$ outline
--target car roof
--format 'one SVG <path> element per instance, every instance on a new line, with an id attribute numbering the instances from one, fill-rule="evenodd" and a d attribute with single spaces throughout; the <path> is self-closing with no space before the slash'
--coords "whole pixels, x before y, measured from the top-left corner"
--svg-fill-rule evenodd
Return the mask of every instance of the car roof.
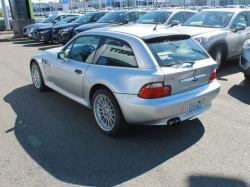
<path id="1" fill-rule="evenodd" d="M 208 11 L 215 12 L 215 11 L 218 12 L 238 12 L 249 11 L 247 9 L 233 8 L 223 8 L 219 9 L 210 9 L 202 10 L 202 12 Z"/>
<path id="2" fill-rule="evenodd" d="M 166 27 L 157 26 L 159 27 L 155 29 L 157 30 L 153 30 L 155 26 L 156 25 L 128 25 L 130 26 L 112 27 L 98 28 L 96 29 L 87 31 L 82 33 L 82 34 L 86 33 L 91 34 L 99 33 L 103 33 L 107 32 L 108 33 L 112 32 L 117 33 L 122 33 L 138 37 L 142 39 L 147 39 L 164 36 L 177 35 L 188 35 L 183 33 L 182 33 L 172 30 L 166 29 Z M 143 32 L 140 31 L 144 30 L 143 31 Z"/>

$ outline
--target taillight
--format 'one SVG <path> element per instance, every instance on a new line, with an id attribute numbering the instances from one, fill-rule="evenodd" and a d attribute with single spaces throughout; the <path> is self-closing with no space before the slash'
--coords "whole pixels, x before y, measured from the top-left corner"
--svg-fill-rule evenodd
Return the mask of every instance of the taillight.
<path id="1" fill-rule="evenodd" d="M 212 74 L 211 72 L 208 82 L 212 82 L 216 77 L 216 68 Z"/>
<path id="2" fill-rule="evenodd" d="M 164 86 L 164 82 L 156 82 L 154 83 L 149 83 L 143 86 L 140 90 L 138 94 L 139 97 L 144 98 L 150 99 L 153 98 L 157 98 L 166 96 L 171 95 L 171 87 L 170 85 L 166 86 Z"/>

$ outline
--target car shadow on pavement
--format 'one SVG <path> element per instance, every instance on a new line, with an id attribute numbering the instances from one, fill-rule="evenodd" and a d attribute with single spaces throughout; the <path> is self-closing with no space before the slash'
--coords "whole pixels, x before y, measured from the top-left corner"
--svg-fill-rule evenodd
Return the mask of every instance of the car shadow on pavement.
<path id="1" fill-rule="evenodd" d="M 223 77 L 226 76 L 233 74 L 239 73 L 239 60 L 237 59 L 238 60 L 235 60 L 227 61 L 225 66 L 224 64 L 219 70 L 217 73 L 217 78 L 218 80 L 227 81 L 227 79 Z"/>
<path id="2" fill-rule="evenodd" d="M 213 176 L 199 175 L 197 176 L 193 176 L 189 177 L 189 187 L 248 187 L 248 185 L 243 181 L 238 179 L 222 177 Z"/>
<path id="3" fill-rule="evenodd" d="M 233 97 L 246 104 L 250 105 L 250 81 L 248 80 L 243 80 L 240 84 L 236 85 L 235 85 L 228 90 L 228 94 Z"/>
<path id="4" fill-rule="evenodd" d="M 16 137 L 20 144 L 29 155 L 46 171 L 59 180 L 69 183 L 81 185 L 94 186 L 112 186 L 120 184 L 143 174 L 151 170 L 187 149 L 199 141 L 202 137 L 205 131 L 204 127 L 199 119 L 188 120 L 179 125 L 171 127 L 167 126 L 134 126 L 130 131 L 123 135 L 118 137 L 109 137 L 104 135 L 98 130 L 91 111 L 85 107 L 53 91 L 43 92 L 36 91 L 32 84 L 16 89 L 4 97 L 4 101 L 10 104 L 17 115 L 16 121 L 14 127 L 10 129 L 6 129 L 6 133 L 14 131 Z"/>

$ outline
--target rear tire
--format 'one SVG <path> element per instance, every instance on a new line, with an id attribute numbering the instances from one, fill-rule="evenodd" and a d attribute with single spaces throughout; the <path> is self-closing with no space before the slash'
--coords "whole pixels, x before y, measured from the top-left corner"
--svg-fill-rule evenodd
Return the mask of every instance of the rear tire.
<path id="1" fill-rule="evenodd" d="M 37 62 L 32 62 L 31 67 L 31 73 L 33 84 L 38 91 L 42 91 L 41 92 L 46 90 L 47 88 L 45 84 L 44 83 L 43 77 L 38 64 Z"/>
<path id="2" fill-rule="evenodd" d="M 107 89 L 101 88 L 96 91 L 93 96 L 92 103 L 92 108 L 93 114 L 95 118 L 99 128 L 103 133 L 107 135 L 112 136 L 126 132 L 129 128 L 129 125 L 125 120 L 119 105 L 116 99 L 113 94 L 109 91 Z"/>
<path id="3" fill-rule="evenodd" d="M 223 52 L 221 47 L 220 46 L 216 46 L 214 47 L 213 47 L 210 53 L 212 58 L 217 62 L 217 68 L 216 66 L 217 71 L 221 66 L 223 61 Z"/>
<path id="4" fill-rule="evenodd" d="M 246 80 L 250 80 L 250 75 L 244 74 L 244 76 Z"/>

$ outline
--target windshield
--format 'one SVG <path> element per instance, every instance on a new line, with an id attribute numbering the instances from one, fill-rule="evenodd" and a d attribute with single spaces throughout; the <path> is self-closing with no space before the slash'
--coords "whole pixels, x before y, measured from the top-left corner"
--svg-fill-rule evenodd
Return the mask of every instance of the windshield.
<path id="1" fill-rule="evenodd" d="M 57 16 L 58 15 L 55 15 L 51 16 L 42 21 L 42 23 L 49 23 L 53 21 Z"/>
<path id="2" fill-rule="evenodd" d="M 182 61 L 196 61 L 205 59 L 209 58 L 208 54 L 192 39 L 188 36 L 171 36 L 171 39 L 170 37 L 166 38 L 163 37 L 154 39 L 147 40 L 145 41 L 147 45 L 151 51 L 159 65 L 159 66 L 164 67 L 167 65 L 171 63 Z"/>
<path id="3" fill-rule="evenodd" d="M 54 25 L 54 26 L 57 26 L 62 24 L 65 24 L 71 21 L 71 20 L 74 20 L 74 18 L 71 17 L 69 17 L 62 20 Z M 75 19 L 76 19 L 76 18 Z"/>
<path id="4" fill-rule="evenodd" d="M 187 26 L 204 27 L 217 28 L 223 28 L 227 27 L 234 14 L 233 12 L 229 12 L 205 11 L 197 14 L 192 17 L 182 25 Z"/>
<path id="5" fill-rule="evenodd" d="M 164 24 L 169 17 L 172 13 L 173 12 L 159 11 L 154 11 L 152 12 L 151 12 L 145 15 L 139 19 L 136 23 L 149 24 L 155 24 L 157 23 Z"/>
<path id="6" fill-rule="evenodd" d="M 75 20 L 75 23 L 88 23 L 91 19 L 96 13 L 89 13 L 85 14 L 84 16 L 82 16 Z"/>
<path id="7" fill-rule="evenodd" d="M 122 14 L 123 16 L 125 12 L 113 12 L 109 13 L 101 18 L 98 22 L 99 23 L 117 23 L 122 16 Z"/>

